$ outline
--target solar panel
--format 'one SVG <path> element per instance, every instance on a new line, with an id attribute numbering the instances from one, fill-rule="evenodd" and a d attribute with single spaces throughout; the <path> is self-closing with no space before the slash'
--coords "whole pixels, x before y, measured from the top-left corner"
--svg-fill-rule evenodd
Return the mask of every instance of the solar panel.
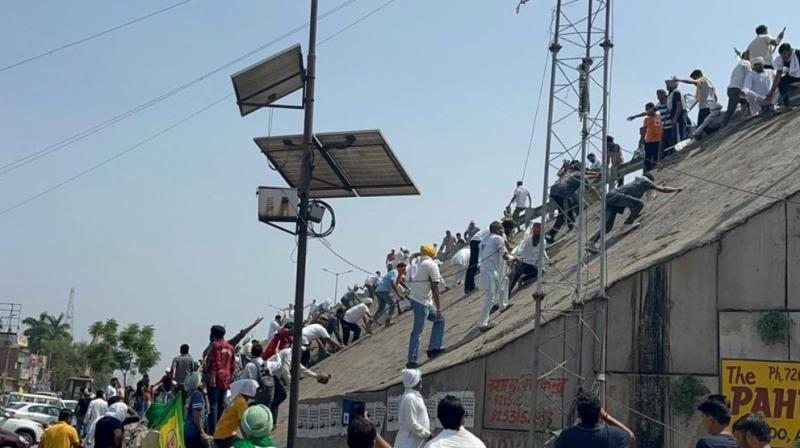
<path id="1" fill-rule="evenodd" d="M 309 192 L 310 198 L 325 198 L 370 196 L 418 195 L 419 191 L 395 156 L 379 130 L 360 131 L 316 134 L 314 140 L 314 154 L 315 168 Z M 299 188 L 302 157 L 302 135 L 256 138 L 255 142 L 266 156 L 271 164 L 282 176 L 291 187 Z"/>
<path id="2" fill-rule="evenodd" d="M 301 48 L 299 44 L 295 45 L 279 53 L 236 73 L 231 76 L 241 116 L 243 116 L 268 105 L 304 87 L 304 69 Z"/>

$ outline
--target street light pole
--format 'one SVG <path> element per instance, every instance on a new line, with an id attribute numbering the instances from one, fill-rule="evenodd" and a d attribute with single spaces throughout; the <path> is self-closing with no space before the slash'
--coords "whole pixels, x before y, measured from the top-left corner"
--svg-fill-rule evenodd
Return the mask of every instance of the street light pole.
<path id="1" fill-rule="evenodd" d="M 303 153 L 300 184 L 298 190 L 299 204 L 297 230 L 298 242 L 298 248 L 295 295 L 291 373 L 287 443 L 287 448 L 296 448 L 299 394 L 299 388 L 305 282 L 308 236 L 308 225 L 309 189 L 314 167 L 312 147 L 316 66 L 316 40 L 317 30 L 318 0 L 311 0 L 310 19 L 307 64 L 303 104 L 304 112 Z"/>
<path id="2" fill-rule="evenodd" d="M 351 273 L 354 271 L 350 270 L 342 272 L 336 272 L 323 268 L 321 269 L 326 272 L 335 276 L 335 292 L 333 297 L 334 303 L 338 298 L 338 284 L 339 276 Z"/>

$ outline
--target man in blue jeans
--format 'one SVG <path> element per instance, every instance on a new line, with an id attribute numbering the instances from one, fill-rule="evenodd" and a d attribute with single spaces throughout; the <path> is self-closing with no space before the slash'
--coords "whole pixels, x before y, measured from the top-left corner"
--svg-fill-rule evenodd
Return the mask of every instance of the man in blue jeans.
<path id="1" fill-rule="evenodd" d="M 433 261 L 437 251 L 432 246 L 422 246 L 420 250 L 421 256 L 416 272 L 409 285 L 411 308 L 414 316 L 413 325 L 409 340 L 409 346 L 407 368 L 412 369 L 419 367 L 417 361 L 422 332 L 426 320 L 430 320 L 433 324 L 427 352 L 428 359 L 432 359 L 438 356 L 443 352 L 442 345 L 445 326 L 444 318 L 441 311 L 441 305 L 438 286 L 443 280 L 437 263 Z"/>

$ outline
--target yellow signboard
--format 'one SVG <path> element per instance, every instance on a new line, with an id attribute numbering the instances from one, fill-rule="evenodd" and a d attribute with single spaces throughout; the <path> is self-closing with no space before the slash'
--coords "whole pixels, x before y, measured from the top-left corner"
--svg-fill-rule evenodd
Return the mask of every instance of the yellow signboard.
<path id="1" fill-rule="evenodd" d="M 723 359 L 721 375 L 722 391 L 731 402 L 732 422 L 750 412 L 762 415 L 770 425 L 772 440 L 771 446 L 776 448 L 793 447 L 800 441 L 800 362 L 759 361 Z"/>

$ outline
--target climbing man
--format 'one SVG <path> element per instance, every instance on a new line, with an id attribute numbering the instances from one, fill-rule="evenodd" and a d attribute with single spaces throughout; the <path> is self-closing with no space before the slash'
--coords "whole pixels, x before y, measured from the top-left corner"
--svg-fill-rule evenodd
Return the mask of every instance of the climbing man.
<path id="1" fill-rule="evenodd" d="M 541 224 L 537 222 L 533 224 L 530 237 L 524 244 L 521 256 L 522 263 L 515 263 L 508 290 L 510 294 L 521 279 L 523 285 L 537 280 L 538 276 L 538 268 L 539 244 L 542 244 L 541 239 Z M 544 262 L 549 261 L 546 251 L 544 254 Z"/>
<path id="2" fill-rule="evenodd" d="M 644 203 L 642 198 L 647 191 L 654 190 L 663 193 L 676 193 L 684 190 L 685 186 L 676 188 L 657 185 L 653 173 L 647 173 L 642 176 L 637 177 L 634 182 L 622 186 L 612 190 L 606 195 L 606 213 L 605 228 L 607 233 L 613 229 L 617 214 L 622 214 L 626 208 L 630 209 L 629 215 L 625 222 L 621 233 L 625 233 L 631 230 L 639 224 L 636 221 L 644 207 Z M 598 251 L 594 245 L 598 242 L 601 233 L 599 229 L 598 232 L 590 239 L 591 245 L 586 248 L 593 252 Z"/>
<path id="3" fill-rule="evenodd" d="M 502 313 L 510 306 L 508 302 L 508 289 L 507 262 L 517 260 L 508 251 L 506 247 L 503 226 L 499 221 L 493 221 L 489 228 L 490 234 L 481 243 L 480 252 L 482 256 L 480 268 L 480 289 L 484 292 L 481 318 L 478 324 L 478 329 L 483 332 L 493 328 L 489 323 L 490 313 L 496 301 Z"/>
<path id="4" fill-rule="evenodd" d="M 572 199 L 580 187 L 583 180 L 580 161 L 565 161 L 558 174 L 559 180 L 551 186 L 549 194 L 551 203 L 554 203 L 558 211 L 558 215 L 554 224 L 547 234 L 546 239 L 549 244 L 553 244 L 562 226 L 566 223 L 570 231 L 574 226 L 574 214 L 578 204 Z M 592 176 L 588 172 L 587 177 Z"/>
<path id="5" fill-rule="evenodd" d="M 776 72 L 774 80 L 770 90 L 766 98 L 767 103 L 771 101 L 776 89 L 780 92 L 780 99 L 784 107 L 788 108 L 790 105 L 790 90 L 794 88 L 796 83 L 800 82 L 800 50 L 793 49 L 791 45 L 787 43 L 780 44 L 778 54 L 773 63 Z"/>
<path id="6" fill-rule="evenodd" d="M 526 210 L 532 206 L 532 198 L 529 191 L 523 186 L 523 181 L 519 180 L 517 184 L 511 199 L 508 204 L 509 208 L 512 204 L 516 204 L 513 213 L 512 218 L 517 227 L 520 223 L 520 218 L 522 214 L 527 214 Z"/>

